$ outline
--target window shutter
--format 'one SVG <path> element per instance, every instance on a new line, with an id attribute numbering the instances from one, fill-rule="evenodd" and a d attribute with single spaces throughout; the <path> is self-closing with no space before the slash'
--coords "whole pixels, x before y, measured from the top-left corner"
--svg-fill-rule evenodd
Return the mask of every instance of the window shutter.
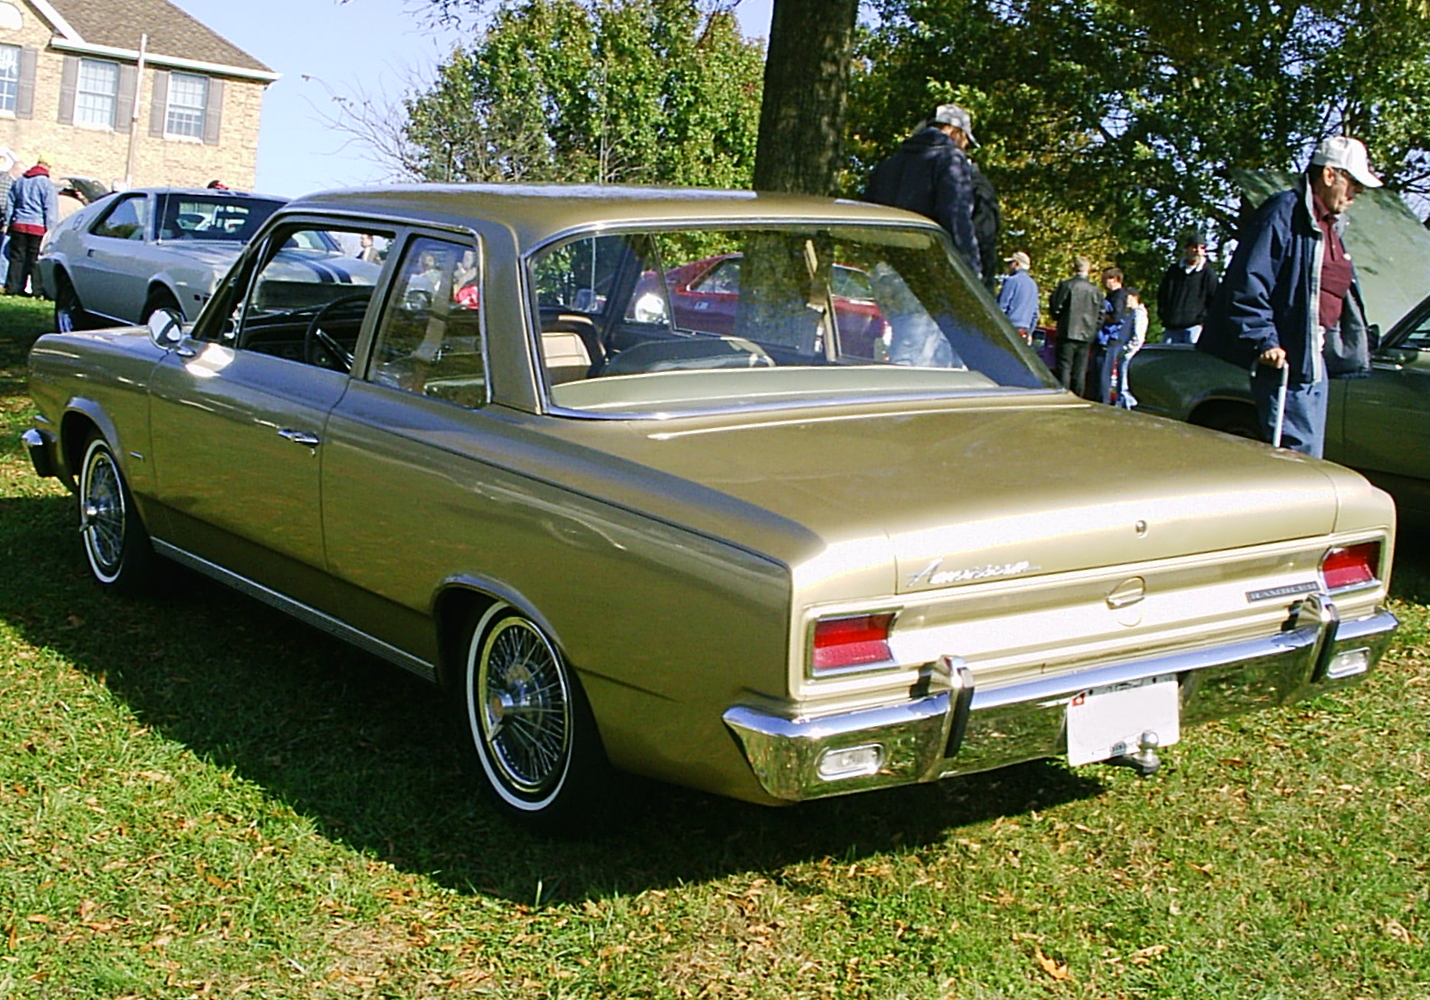
<path id="1" fill-rule="evenodd" d="M 38 61 L 38 48 L 31 46 L 27 46 L 21 49 L 20 60 L 20 68 L 15 113 L 16 119 L 33 119 L 36 74 Z"/>
<path id="2" fill-rule="evenodd" d="M 79 58 L 71 55 L 66 55 L 63 60 L 58 117 L 59 122 L 65 124 L 73 124 L 75 107 L 77 83 L 79 68 Z"/>
<path id="3" fill-rule="evenodd" d="M 121 65 L 119 69 L 118 87 L 113 128 L 117 131 L 127 133 L 132 130 L 135 94 L 137 82 L 137 66 Z"/>
<path id="4" fill-rule="evenodd" d="M 155 70 L 152 75 L 151 106 L 149 133 L 152 136 L 162 137 L 166 130 L 168 95 L 169 71 Z"/>
<path id="5" fill-rule="evenodd" d="M 203 143 L 211 145 L 219 145 L 221 116 L 224 92 L 224 81 L 211 77 L 208 81 L 206 105 L 204 118 Z"/>

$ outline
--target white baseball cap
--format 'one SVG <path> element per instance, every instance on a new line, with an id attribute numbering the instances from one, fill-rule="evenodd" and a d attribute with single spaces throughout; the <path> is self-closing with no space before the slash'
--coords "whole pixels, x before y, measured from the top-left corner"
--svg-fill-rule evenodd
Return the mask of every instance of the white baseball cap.
<path id="1" fill-rule="evenodd" d="M 1356 139 L 1348 136 L 1333 136 L 1320 141 L 1310 161 L 1312 165 L 1323 165 L 1346 170 L 1353 179 L 1366 188 L 1382 187 L 1383 183 L 1369 168 L 1367 150 L 1363 143 Z"/>

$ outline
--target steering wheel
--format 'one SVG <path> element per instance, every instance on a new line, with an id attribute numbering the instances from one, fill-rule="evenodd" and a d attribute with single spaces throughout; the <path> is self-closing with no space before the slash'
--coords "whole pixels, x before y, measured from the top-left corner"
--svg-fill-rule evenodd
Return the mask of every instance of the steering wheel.
<path id="1" fill-rule="evenodd" d="M 321 328 L 325 320 L 341 308 L 359 302 L 366 304 L 370 297 L 369 293 L 363 292 L 342 296 L 325 304 L 314 314 L 305 331 L 303 342 L 303 356 L 306 363 L 343 372 L 350 372 L 354 362 L 354 355 L 348 351 L 332 336 Z"/>

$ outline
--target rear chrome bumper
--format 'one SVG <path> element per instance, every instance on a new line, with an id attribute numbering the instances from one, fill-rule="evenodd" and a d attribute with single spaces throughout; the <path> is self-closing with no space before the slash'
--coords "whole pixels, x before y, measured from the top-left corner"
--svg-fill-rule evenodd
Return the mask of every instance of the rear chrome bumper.
<path id="1" fill-rule="evenodd" d="M 823 716 L 786 718 L 746 706 L 731 707 L 723 716 L 766 792 L 778 799 L 795 801 L 937 779 L 1066 753 L 1066 708 L 1073 696 L 1089 690 L 1167 675 L 1178 678 L 1181 723 L 1186 726 L 1299 700 L 1355 682 L 1381 659 L 1399 622 L 1387 611 L 1342 623 L 1327 595 L 1307 595 L 1288 628 L 1273 635 L 1229 645 L 1131 661 L 984 690 L 974 688 L 970 673 L 954 658 L 944 657 L 942 669 L 933 670 L 931 687 L 947 687 L 901 704 Z"/>

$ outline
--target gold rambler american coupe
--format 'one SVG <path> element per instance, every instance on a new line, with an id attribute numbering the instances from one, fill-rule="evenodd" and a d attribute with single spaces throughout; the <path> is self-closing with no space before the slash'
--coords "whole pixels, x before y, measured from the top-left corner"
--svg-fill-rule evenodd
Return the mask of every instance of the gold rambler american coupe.
<path id="1" fill-rule="evenodd" d="M 36 470 L 74 486 L 85 558 L 100 585 L 133 591 L 166 560 L 216 578 L 436 682 L 449 696 L 499 807 L 540 827 L 571 827 L 607 794 L 612 768 L 770 805 L 929 780 L 1049 756 L 1128 763 L 1149 772 L 1186 726 L 1327 691 L 1364 676 L 1383 654 L 1397 621 L 1384 610 L 1395 523 L 1390 498 L 1343 467 L 1177 423 L 1090 404 L 1060 389 L 929 221 L 900 211 L 851 202 L 732 192 L 583 187 L 406 187 L 314 194 L 279 209 L 188 327 L 161 312 L 148 327 L 45 335 L 31 351 L 31 384 L 39 415 L 26 438 Z M 722 265 L 681 287 L 682 307 L 672 307 L 671 284 L 714 256 Z"/>

